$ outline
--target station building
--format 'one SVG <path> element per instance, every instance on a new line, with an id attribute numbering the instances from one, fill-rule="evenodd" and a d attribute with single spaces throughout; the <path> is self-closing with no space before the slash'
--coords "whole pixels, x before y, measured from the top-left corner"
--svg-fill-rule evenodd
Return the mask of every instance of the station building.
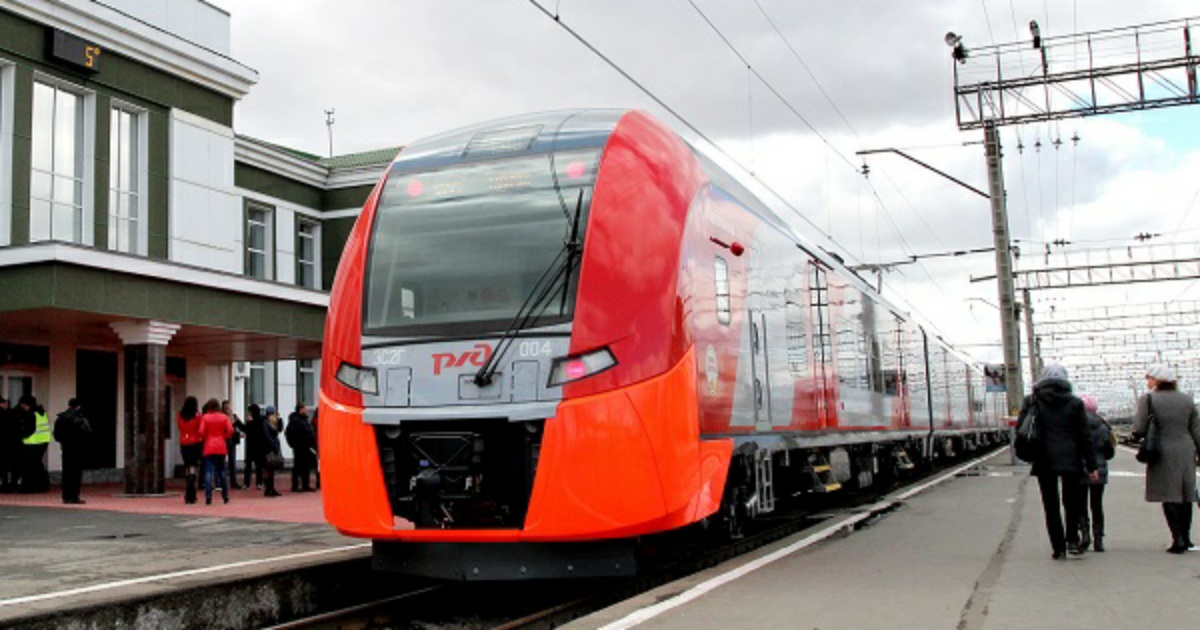
<path id="1" fill-rule="evenodd" d="M 13 401 L 28 393 L 36 396 L 52 420 L 74 396 L 82 400 L 96 433 L 86 480 L 124 480 L 129 493 L 158 493 L 179 460 L 173 420 L 185 397 L 229 399 L 242 417 L 247 404 L 275 405 L 285 419 L 297 401 L 315 402 L 328 291 L 344 242 L 377 176 L 399 149 L 323 159 L 234 133 L 234 105 L 259 81 L 258 73 L 230 56 L 230 15 L 200 0 L 0 0 L 0 394 Z M 61 468 L 58 445 L 50 445 L 50 470 Z"/>

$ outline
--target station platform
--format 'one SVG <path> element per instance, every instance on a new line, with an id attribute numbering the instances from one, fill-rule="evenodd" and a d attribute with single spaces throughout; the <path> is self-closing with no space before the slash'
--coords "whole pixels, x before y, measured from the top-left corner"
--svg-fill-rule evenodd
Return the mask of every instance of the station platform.
<path id="1" fill-rule="evenodd" d="M 182 482 L 169 481 L 166 496 L 149 498 L 120 496 L 123 489 L 116 485 L 85 485 L 82 492 L 86 505 L 63 505 L 57 487 L 44 494 L 0 494 L 0 627 L 53 627 L 66 620 L 88 619 L 88 627 L 112 627 L 139 620 L 157 627 L 243 627 L 247 620 L 270 618 L 271 610 L 311 607 L 311 602 L 291 601 L 306 596 L 287 591 L 307 588 L 303 572 L 354 561 L 357 572 L 365 570 L 371 548 L 363 541 L 342 536 L 324 522 L 320 492 L 288 493 L 286 475 L 282 476 L 283 497 L 265 498 L 260 490 L 231 490 L 230 504 L 223 504 L 217 492 L 212 505 L 205 505 L 202 491 L 197 505 L 184 504 Z M 245 585 L 241 594 L 218 593 L 216 586 Z M 282 574 L 301 577 L 276 584 L 267 579 Z M 177 625 L 169 621 L 184 615 L 197 615 L 191 622 Z M 193 623 L 211 614 L 211 623 Z M 187 601 L 191 598 L 203 599 L 204 605 Z"/>
<path id="2" fill-rule="evenodd" d="M 1143 502 L 1144 468 L 1127 448 L 1118 448 L 1105 497 L 1107 551 L 1052 560 L 1036 479 L 1030 478 L 1028 465 L 1011 465 L 1008 449 L 965 468 L 918 493 L 892 497 L 861 513 L 834 517 L 816 533 L 808 532 L 567 624 L 566 628 L 715 630 L 740 627 L 803 629 L 934 629 L 1101 628 L 1194 627 L 1200 615 L 1197 581 L 1200 577 L 1200 551 L 1179 555 L 1164 553 L 1170 537 L 1159 505 Z M 1200 514 L 1193 526 L 1193 538 L 1200 538 Z"/>

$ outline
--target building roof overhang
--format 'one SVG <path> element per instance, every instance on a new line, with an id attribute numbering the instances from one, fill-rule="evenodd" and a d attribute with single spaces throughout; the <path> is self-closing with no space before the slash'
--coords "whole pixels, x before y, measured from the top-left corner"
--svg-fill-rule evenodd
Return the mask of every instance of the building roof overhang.
<path id="1" fill-rule="evenodd" d="M 10 12 L 91 40 L 105 48 L 120 52 L 134 59 L 235 99 L 243 98 L 258 81 L 258 72 L 218 51 L 181 37 L 101 3 L 90 0 L 0 0 L 0 8 Z M 224 13 L 214 7 L 208 7 L 212 11 Z"/>
<path id="2" fill-rule="evenodd" d="M 0 302 L 0 326 L 6 341 L 44 344 L 51 340 L 83 346 L 120 348 L 121 340 L 109 324 L 129 320 L 158 320 L 182 325 L 168 345 L 168 354 L 200 357 L 213 361 L 272 360 L 320 358 L 328 294 L 274 282 L 268 282 L 191 266 L 55 242 L 33 244 L 0 248 L 0 286 L 5 287 L 5 297 Z"/>

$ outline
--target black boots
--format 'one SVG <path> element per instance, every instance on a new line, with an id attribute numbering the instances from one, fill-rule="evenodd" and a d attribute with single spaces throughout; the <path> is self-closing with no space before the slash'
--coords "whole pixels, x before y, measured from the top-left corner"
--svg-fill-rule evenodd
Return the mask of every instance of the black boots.
<path id="1" fill-rule="evenodd" d="M 1172 536 L 1172 544 L 1167 549 L 1167 553 L 1180 554 L 1185 552 L 1192 546 L 1190 538 L 1191 519 L 1191 503 L 1163 503 L 1163 512 Z"/>
<path id="2" fill-rule="evenodd" d="M 197 474 L 186 474 L 185 504 L 194 504 L 197 500 Z"/>

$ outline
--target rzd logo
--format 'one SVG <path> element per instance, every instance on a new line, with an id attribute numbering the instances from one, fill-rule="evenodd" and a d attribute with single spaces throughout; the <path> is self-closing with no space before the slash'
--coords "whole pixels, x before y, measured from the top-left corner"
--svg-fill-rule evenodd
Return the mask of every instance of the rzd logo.
<path id="1" fill-rule="evenodd" d="M 444 368 L 461 368 L 469 362 L 474 366 L 483 367 L 491 357 L 492 349 L 488 344 L 479 343 L 474 346 L 475 350 L 469 350 L 457 355 L 450 353 L 434 353 L 432 357 L 434 364 L 434 375 L 440 375 Z"/>

